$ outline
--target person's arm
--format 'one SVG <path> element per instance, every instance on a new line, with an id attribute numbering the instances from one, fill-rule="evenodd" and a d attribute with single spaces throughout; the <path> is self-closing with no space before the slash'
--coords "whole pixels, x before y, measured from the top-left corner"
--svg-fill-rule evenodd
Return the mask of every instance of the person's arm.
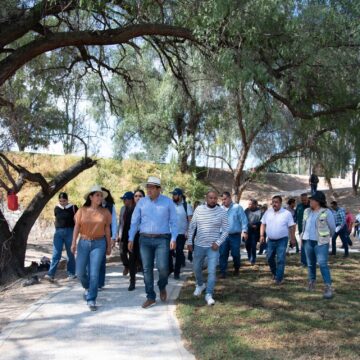
<path id="1" fill-rule="evenodd" d="M 76 254 L 77 244 L 77 240 L 79 236 L 80 230 L 80 226 L 81 210 L 80 210 L 74 215 L 75 224 L 73 232 L 73 236 L 71 248 L 71 252 L 75 255 Z"/>
<path id="2" fill-rule="evenodd" d="M 169 200 L 169 222 L 171 233 L 171 240 L 170 244 L 171 250 L 175 250 L 176 246 L 176 241 L 178 234 L 177 219 L 177 215 L 175 206 L 173 202 L 174 201 Z"/>
<path id="3" fill-rule="evenodd" d="M 293 246 L 297 245 L 296 244 L 296 239 L 295 235 L 296 225 L 293 218 L 293 217 L 289 210 L 288 213 L 288 225 L 290 237 L 290 244 Z"/>
<path id="4" fill-rule="evenodd" d="M 334 216 L 333 212 L 331 212 L 328 208 L 327 213 L 328 211 L 327 218 L 327 222 L 330 232 L 331 237 L 335 234 L 336 230 L 336 225 Z"/>
<path id="5" fill-rule="evenodd" d="M 105 226 L 105 231 L 106 245 L 107 243 L 106 250 L 106 255 L 110 255 L 111 253 L 112 246 L 111 237 L 111 233 L 110 229 L 111 223 L 111 216 L 109 212 L 109 217 Z"/>
<path id="6" fill-rule="evenodd" d="M 212 246 L 213 250 L 217 250 L 221 244 L 225 241 L 229 234 L 229 226 L 228 215 L 224 209 L 224 212 L 222 216 L 222 222 L 221 226 L 222 232 L 220 237 Z"/>
<path id="7" fill-rule="evenodd" d="M 241 228 L 242 232 L 241 237 L 245 239 L 246 241 L 248 238 L 248 220 L 246 215 L 242 207 L 240 205 L 238 209 L 238 214 L 241 224 Z"/>
<path id="8" fill-rule="evenodd" d="M 198 209 L 196 209 L 194 213 L 191 221 L 189 227 L 187 243 L 187 247 L 189 251 L 191 251 L 193 250 L 192 241 L 196 227 L 197 227 L 197 219 Z"/>
<path id="9" fill-rule="evenodd" d="M 125 210 L 125 206 L 122 206 L 120 210 L 118 225 L 117 234 L 117 238 L 120 243 L 122 235 L 123 227 L 123 219 Z"/>
<path id="10" fill-rule="evenodd" d="M 264 243 L 266 239 L 265 240 L 266 227 L 266 223 L 261 223 L 260 230 L 260 242 L 263 243 Z"/>
<path id="11" fill-rule="evenodd" d="M 112 207 L 112 212 L 111 229 L 112 239 L 115 243 L 117 231 L 117 218 L 116 209 L 114 205 Z"/>

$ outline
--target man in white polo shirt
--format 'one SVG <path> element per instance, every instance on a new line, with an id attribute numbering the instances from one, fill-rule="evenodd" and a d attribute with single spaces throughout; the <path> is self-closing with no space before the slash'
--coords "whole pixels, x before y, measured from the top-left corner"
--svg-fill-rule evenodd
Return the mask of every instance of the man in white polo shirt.
<path id="1" fill-rule="evenodd" d="M 267 258 L 270 269 L 273 275 L 273 279 L 277 285 L 281 284 L 283 280 L 285 267 L 286 250 L 289 236 L 290 233 L 290 238 L 291 244 L 295 245 L 296 240 L 295 235 L 295 224 L 292 216 L 290 212 L 282 207 L 282 196 L 277 195 L 272 198 L 272 207 L 265 212 L 261 221 L 260 238 L 261 243 L 265 242 L 264 234 L 266 233 L 268 237 L 267 246 Z"/>

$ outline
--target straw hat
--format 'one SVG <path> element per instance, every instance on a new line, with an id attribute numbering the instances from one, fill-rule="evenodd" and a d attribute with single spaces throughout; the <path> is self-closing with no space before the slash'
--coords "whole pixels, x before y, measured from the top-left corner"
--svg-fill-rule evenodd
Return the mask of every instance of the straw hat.
<path id="1" fill-rule="evenodd" d="M 89 190 L 84 196 L 85 201 L 89 195 L 90 194 L 96 192 L 102 192 L 103 194 L 103 198 L 105 199 L 108 195 L 108 193 L 102 190 L 101 186 L 99 185 L 93 185 Z"/>

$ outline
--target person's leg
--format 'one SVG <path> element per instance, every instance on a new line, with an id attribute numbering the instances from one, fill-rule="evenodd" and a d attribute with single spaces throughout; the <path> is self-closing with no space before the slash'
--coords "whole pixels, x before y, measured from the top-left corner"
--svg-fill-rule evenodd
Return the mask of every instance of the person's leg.
<path id="1" fill-rule="evenodd" d="M 240 246 L 241 238 L 240 234 L 235 234 L 237 235 L 229 235 L 229 240 L 231 252 L 231 256 L 233 257 L 233 263 L 235 271 L 238 271 L 240 267 L 241 258 L 240 251 Z"/>
<path id="2" fill-rule="evenodd" d="M 228 260 L 230 247 L 229 242 L 230 244 L 229 237 L 227 237 L 225 241 L 221 244 L 219 251 L 220 255 L 219 264 L 220 267 L 220 271 L 222 275 L 226 275 L 227 268 L 228 264 Z"/>
<path id="3" fill-rule="evenodd" d="M 66 231 L 65 242 L 65 246 L 67 254 L 68 259 L 67 264 L 67 271 L 69 276 L 74 276 L 75 274 L 75 267 L 76 267 L 75 263 L 75 259 L 74 255 L 71 251 L 71 247 L 73 234 L 73 228 L 67 228 Z"/>
<path id="4" fill-rule="evenodd" d="M 176 242 L 176 257 L 174 274 L 175 276 L 179 276 L 181 268 L 182 265 L 185 260 L 184 249 L 185 244 L 186 240 L 185 235 L 181 234 L 179 235 L 178 236 Z"/>
<path id="5" fill-rule="evenodd" d="M 340 230 L 339 235 L 341 240 L 344 248 L 344 256 L 348 256 L 349 254 L 349 242 L 347 228 L 344 227 Z"/>
<path id="6" fill-rule="evenodd" d="M 285 238 L 277 241 L 276 258 L 277 256 L 276 263 L 276 279 L 279 283 L 283 280 L 284 276 L 286 259 L 286 252 L 288 241 L 288 237 Z"/>
<path id="7" fill-rule="evenodd" d="M 174 272 L 174 257 L 176 256 L 175 251 L 176 250 L 169 250 L 168 261 L 168 275 L 172 275 L 170 274 Z"/>
<path id="8" fill-rule="evenodd" d="M 250 260 L 251 264 L 255 264 L 256 262 L 256 248 L 258 240 L 256 234 L 249 234 L 250 244 Z"/>
<path id="9" fill-rule="evenodd" d="M 129 255 L 128 246 L 128 241 L 123 241 L 122 239 L 121 244 L 121 253 L 120 255 L 122 263 L 125 268 L 129 268 L 129 260 L 128 253 Z"/>
<path id="10" fill-rule="evenodd" d="M 303 243 L 302 242 L 300 251 L 301 259 L 301 264 L 305 266 L 307 266 L 307 261 L 305 248 Z"/>
<path id="11" fill-rule="evenodd" d="M 89 240 L 86 240 L 80 239 L 77 246 L 76 268 L 76 274 L 82 285 L 84 289 L 88 289 L 89 287 L 89 278 L 87 272 L 87 268 L 89 261 L 90 247 L 91 245 Z"/>
<path id="12" fill-rule="evenodd" d="M 152 300 L 156 300 L 156 294 L 154 290 L 154 276 L 153 272 L 155 255 L 155 249 L 152 243 L 153 238 L 148 238 L 140 236 L 140 252 L 143 265 L 143 272 L 144 276 L 145 290 L 147 295 L 147 299 Z M 165 260 L 168 261 L 168 258 Z"/>
<path id="13" fill-rule="evenodd" d="M 54 278 L 57 268 L 61 258 L 63 246 L 65 238 L 65 232 L 63 228 L 57 228 L 55 232 L 53 242 L 53 254 L 48 274 L 51 278 Z"/>
<path id="14" fill-rule="evenodd" d="M 251 261 L 251 236 L 249 233 L 249 236 L 247 240 L 245 242 L 245 248 L 247 252 L 248 260 Z"/>
<path id="15" fill-rule="evenodd" d="M 328 264 L 329 244 L 325 244 L 323 245 L 317 245 L 314 247 L 314 251 L 316 255 L 317 261 L 319 265 L 321 274 L 322 274 L 323 280 L 325 284 L 330 286 L 332 282 L 331 277 L 330 270 Z"/>
<path id="16" fill-rule="evenodd" d="M 338 235 L 338 233 L 334 233 L 334 235 L 332 237 L 332 250 L 331 254 L 334 255 L 336 255 L 336 242 Z"/>
<path id="17" fill-rule="evenodd" d="M 105 254 L 106 257 L 106 242 L 105 238 L 103 239 L 90 241 L 91 245 L 90 244 L 91 248 L 89 256 L 89 264 L 90 262 L 89 271 L 89 290 L 87 296 L 87 301 L 96 301 L 98 290 L 99 284 L 100 268 Z"/>
<path id="18" fill-rule="evenodd" d="M 168 262 L 167 260 L 169 255 L 170 247 L 170 243 L 169 239 L 165 238 L 157 238 L 155 244 L 156 242 L 155 249 L 156 263 L 158 271 L 159 277 L 158 283 L 157 283 L 160 291 L 164 290 L 165 289 L 167 284 L 168 284 Z"/>
<path id="19" fill-rule="evenodd" d="M 219 256 L 219 251 L 217 250 L 215 251 L 211 249 L 213 248 L 206 248 L 206 254 L 208 261 L 208 275 L 206 293 L 211 295 L 213 294 L 216 281 L 216 269 L 217 263 Z"/>
<path id="20" fill-rule="evenodd" d="M 137 266 L 138 258 L 138 254 L 139 248 L 138 239 L 134 239 L 133 250 L 132 252 L 129 252 L 129 266 L 130 280 L 130 284 L 135 285 L 136 280 Z"/>
<path id="21" fill-rule="evenodd" d="M 316 279 L 316 257 L 314 248 L 316 244 L 316 242 L 315 241 L 307 240 L 303 241 L 303 245 L 304 251 L 306 255 L 306 259 L 308 268 L 308 281 L 313 283 Z"/>
<path id="22" fill-rule="evenodd" d="M 203 281 L 203 276 L 202 271 L 204 259 L 206 255 L 206 248 L 201 247 L 195 245 L 193 253 L 193 268 L 197 286 L 202 286 L 204 282 Z"/>
<path id="23" fill-rule="evenodd" d="M 105 252 L 101 261 L 99 272 L 99 278 L 98 282 L 99 288 L 101 288 L 105 286 L 106 267 L 106 252 Z"/>
<path id="24" fill-rule="evenodd" d="M 276 264 L 275 260 L 276 252 L 276 241 L 272 240 L 268 240 L 267 245 L 267 260 L 271 271 L 274 277 L 275 275 L 276 277 Z"/>

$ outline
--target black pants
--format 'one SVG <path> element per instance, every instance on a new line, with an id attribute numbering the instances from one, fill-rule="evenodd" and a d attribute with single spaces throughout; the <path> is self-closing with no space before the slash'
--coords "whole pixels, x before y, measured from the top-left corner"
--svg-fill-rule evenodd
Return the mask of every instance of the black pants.
<path id="1" fill-rule="evenodd" d="M 180 233 L 177 237 L 176 242 L 176 250 L 171 250 L 169 256 L 169 273 L 170 275 L 173 271 L 175 276 L 179 276 L 181 268 L 182 265 L 185 261 L 184 248 L 186 241 L 185 235 Z M 175 257 L 175 266 L 174 268 L 173 257 Z"/>
<path id="2" fill-rule="evenodd" d="M 128 247 L 128 241 L 122 241 L 121 244 L 122 248 L 121 257 L 122 262 L 125 267 L 129 268 L 130 278 L 130 282 L 135 283 L 137 270 L 138 266 L 142 267 L 141 266 L 140 248 L 139 245 L 139 236 L 136 236 L 134 240 L 133 252 L 129 252 Z"/>

